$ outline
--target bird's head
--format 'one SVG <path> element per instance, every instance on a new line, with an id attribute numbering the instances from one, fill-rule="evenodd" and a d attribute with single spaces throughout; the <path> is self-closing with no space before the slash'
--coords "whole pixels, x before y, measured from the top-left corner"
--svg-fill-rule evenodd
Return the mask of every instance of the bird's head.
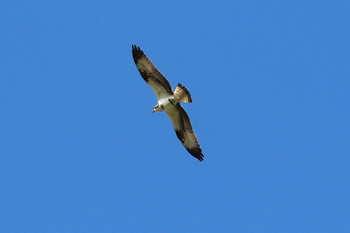
<path id="1" fill-rule="evenodd" d="M 159 112 L 163 110 L 162 107 L 158 106 L 160 105 L 158 104 L 153 108 L 152 113 L 157 112 Z"/>

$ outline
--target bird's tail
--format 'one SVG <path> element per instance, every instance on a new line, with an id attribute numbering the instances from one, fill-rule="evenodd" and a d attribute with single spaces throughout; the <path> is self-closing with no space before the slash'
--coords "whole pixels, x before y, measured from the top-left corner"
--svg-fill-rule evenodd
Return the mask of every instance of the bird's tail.
<path id="1" fill-rule="evenodd" d="M 179 83 L 176 88 L 174 92 L 174 96 L 178 99 L 179 102 L 190 103 L 192 102 L 191 96 L 189 92 L 186 88 L 186 87 L 183 86 Z"/>

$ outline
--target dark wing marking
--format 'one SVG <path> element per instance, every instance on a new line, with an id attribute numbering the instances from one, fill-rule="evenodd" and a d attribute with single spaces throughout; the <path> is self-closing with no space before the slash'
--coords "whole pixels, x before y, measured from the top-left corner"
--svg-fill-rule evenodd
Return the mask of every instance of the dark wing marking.
<path id="1" fill-rule="evenodd" d="M 201 161 L 203 161 L 204 157 L 196 136 L 192 128 L 192 126 L 189 118 L 187 114 L 180 104 L 179 103 L 175 105 L 173 105 L 167 109 L 166 110 L 167 115 L 168 115 L 172 122 L 177 136 L 189 153 L 196 158 Z"/>
<path id="2" fill-rule="evenodd" d="M 143 78 L 151 87 L 159 100 L 161 96 L 166 95 L 164 96 L 172 95 L 173 93 L 170 85 L 166 78 L 158 71 L 152 63 L 138 46 L 134 45 L 132 45 L 132 53 L 134 61 L 140 73 Z"/>

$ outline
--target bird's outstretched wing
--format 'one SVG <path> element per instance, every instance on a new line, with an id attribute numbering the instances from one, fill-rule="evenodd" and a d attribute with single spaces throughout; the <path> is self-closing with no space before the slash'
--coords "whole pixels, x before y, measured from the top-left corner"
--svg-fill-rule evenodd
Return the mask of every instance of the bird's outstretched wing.
<path id="1" fill-rule="evenodd" d="M 132 45 L 132 53 L 134 61 L 140 73 L 143 78 L 151 87 L 155 93 L 158 99 L 162 98 L 164 96 L 172 95 L 173 93 L 170 85 L 166 78 L 158 71 L 152 63 L 138 46 L 134 45 Z"/>
<path id="2" fill-rule="evenodd" d="M 173 106 L 165 110 L 165 111 L 169 117 L 172 122 L 177 136 L 189 153 L 196 158 L 201 161 L 203 161 L 204 157 L 196 136 L 192 128 L 192 126 L 189 118 L 187 114 L 180 104 L 178 103 L 176 104 L 171 105 Z"/>

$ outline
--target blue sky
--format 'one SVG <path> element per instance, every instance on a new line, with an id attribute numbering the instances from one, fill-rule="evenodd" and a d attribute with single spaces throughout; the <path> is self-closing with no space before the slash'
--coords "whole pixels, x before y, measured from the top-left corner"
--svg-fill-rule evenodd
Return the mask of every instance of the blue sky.
<path id="1" fill-rule="evenodd" d="M 154 1 L 2 1 L 0 5 L 0 185 L 0 231 L 9 233 L 86 232 L 234 232 L 269 233 L 350 232 L 350 157 L 349 135 L 350 101 L 350 26 L 349 1 Z M 131 55 L 131 44 L 138 44 L 160 71 L 167 77 L 173 88 L 178 82 L 186 86 L 192 95 L 193 103 L 183 105 L 189 115 L 205 156 L 203 163 L 190 156 L 177 139 L 170 121 L 165 113 L 150 113 L 156 102 L 156 96 L 138 73 Z"/>

